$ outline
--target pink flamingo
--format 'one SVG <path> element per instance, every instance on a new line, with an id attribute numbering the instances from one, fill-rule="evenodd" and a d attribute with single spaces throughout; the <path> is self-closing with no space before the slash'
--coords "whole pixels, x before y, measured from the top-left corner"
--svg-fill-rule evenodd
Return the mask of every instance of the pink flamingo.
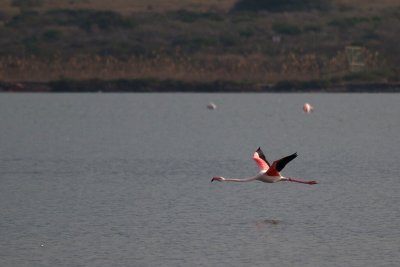
<path id="1" fill-rule="evenodd" d="M 253 153 L 253 158 L 260 169 L 260 172 L 256 175 L 251 177 L 241 178 L 225 178 L 221 176 L 214 176 L 210 182 L 217 181 L 221 182 L 225 181 L 240 182 L 249 182 L 258 180 L 259 181 L 267 183 L 273 183 L 282 181 L 286 181 L 306 184 L 310 184 L 310 185 L 319 183 L 316 181 L 305 181 L 297 180 L 292 178 L 281 176 L 280 172 L 290 161 L 297 157 L 297 152 L 291 155 L 275 161 L 271 164 L 266 160 L 265 156 L 260 147 Z"/>
<path id="2" fill-rule="evenodd" d="M 312 107 L 309 103 L 305 103 L 303 106 L 303 111 L 306 113 L 311 113 L 313 110 L 314 109 L 313 106 Z"/>

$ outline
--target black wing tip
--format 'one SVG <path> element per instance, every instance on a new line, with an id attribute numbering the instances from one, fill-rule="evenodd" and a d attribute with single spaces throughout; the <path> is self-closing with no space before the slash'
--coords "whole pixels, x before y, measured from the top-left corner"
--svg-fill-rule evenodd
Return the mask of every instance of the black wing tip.
<path id="1" fill-rule="evenodd" d="M 288 163 L 297 157 L 297 152 L 294 153 L 290 155 L 285 157 L 278 160 L 277 161 L 276 166 L 276 170 L 280 172 Z"/>

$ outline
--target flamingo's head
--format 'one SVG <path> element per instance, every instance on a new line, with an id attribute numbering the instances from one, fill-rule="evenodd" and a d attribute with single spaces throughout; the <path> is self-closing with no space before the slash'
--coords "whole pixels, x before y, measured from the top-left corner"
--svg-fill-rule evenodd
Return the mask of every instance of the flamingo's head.
<path id="1" fill-rule="evenodd" d="M 310 181 L 307 183 L 311 185 L 314 184 L 318 184 L 318 182 L 316 181 Z"/>
<path id="2" fill-rule="evenodd" d="M 221 182 L 225 180 L 223 177 L 219 176 L 214 176 L 211 181 L 211 182 L 216 181 L 217 181 Z"/>

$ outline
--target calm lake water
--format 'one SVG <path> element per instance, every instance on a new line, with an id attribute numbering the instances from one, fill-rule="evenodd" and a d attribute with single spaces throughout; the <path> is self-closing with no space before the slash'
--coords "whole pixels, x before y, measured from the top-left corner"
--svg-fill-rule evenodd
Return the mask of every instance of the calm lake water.
<path id="1" fill-rule="evenodd" d="M 0 267 L 73 266 L 329 266 L 399 266 L 400 255 L 400 94 L 0 94 Z M 283 175 L 305 179 L 316 179 L 321 183 L 313 186 L 293 183 L 210 183 L 211 176 L 239 177 L 255 175 L 259 170 L 251 158 L 258 145 L 262 147 L 268 159 L 272 161 L 295 152 L 300 155 L 283 169 Z M 302 109 L 303 102 L 309 102 L 316 108 L 313 114 L 303 114 Z M 218 106 L 216 110 L 209 110 L 205 107 L 211 100 Z"/>

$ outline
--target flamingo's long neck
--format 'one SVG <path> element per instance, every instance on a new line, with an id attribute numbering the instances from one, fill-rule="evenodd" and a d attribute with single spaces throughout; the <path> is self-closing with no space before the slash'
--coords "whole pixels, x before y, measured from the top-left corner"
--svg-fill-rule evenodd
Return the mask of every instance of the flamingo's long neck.
<path id="1" fill-rule="evenodd" d="M 258 176 L 252 176 L 254 177 L 238 178 L 224 178 L 223 182 L 224 181 L 239 182 L 248 182 L 256 180 Z"/>
<path id="2" fill-rule="evenodd" d="M 304 181 L 298 180 L 291 178 L 287 177 L 287 179 L 286 177 L 287 181 L 299 183 L 306 184 L 315 184 L 318 182 L 314 181 Z"/>

